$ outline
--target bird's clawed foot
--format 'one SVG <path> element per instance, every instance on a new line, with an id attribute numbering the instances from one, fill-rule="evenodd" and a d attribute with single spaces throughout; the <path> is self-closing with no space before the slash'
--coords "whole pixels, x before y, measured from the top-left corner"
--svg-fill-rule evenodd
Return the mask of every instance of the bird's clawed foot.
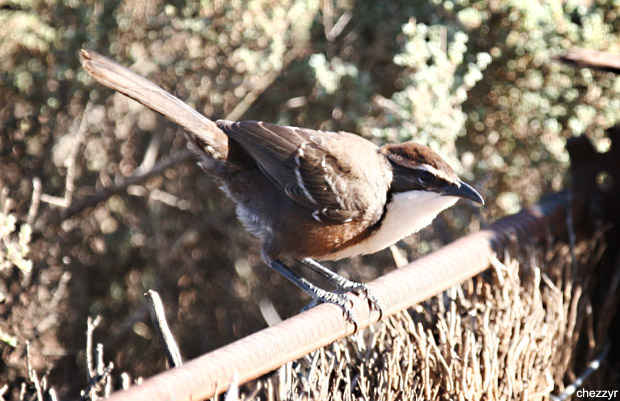
<path id="1" fill-rule="evenodd" d="M 367 284 L 362 283 L 353 281 L 340 277 L 344 282 L 337 284 L 337 288 L 336 293 L 345 293 L 350 291 L 354 292 L 360 296 L 364 295 L 368 301 L 370 309 L 373 310 L 378 311 L 381 317 L 383 314 L 383 309 L 382 305 L 378 299 L 374 294 Z"/>
<path id="2" fill-rule="evenodd" d="M 265 255 L 262 256 L 271 268 L 283 275 L 311 296 L 313 300 L 310 304 L 303 308 L 302 312 L 321 303 L 331 303 L 337 305 L 343 310 L 346 320 L 354 324 L 356 332 L 358 326 L 357 322 L 353 316 L 352 309 L 353 304 L 346 294 L 337 292 L 332 292 L 326 291 L 316 286 L 290 269 L 280 261 L 270 259 Z M 336 274 L 331 272 L 329 273 Z"/>
<path id="3" fill-rule="evenodd" d="M 324 277 L 336 288 L 335 293 L 338 294 L 343 294 L 350 291 L 354 292 L 359 295 L 364 294 L 369 303 L 370 310 L 377 310 L 380 314 L 380 318 L 383 314 L 382 305 L 378 299 L 372 292 L 368 285 L 361 283 L 349 280 L 333 272 L 314 260 L 309 258 L 302 259 L 301 263 L 310 268 Z"/>
<path id="4" fill-rule="evenodd" d="M 352 313 L 352 308 L 353 304 L 350 298 L 345 293 L 331 292 L 323 290 L 317 287 L 316 287 L 311 295 L 313 299 L 310 303 L 303 308 L 302 312 L 306 311 L 321 303 L 331 303 L 340 307 L 343 311 L 345 318 L 355 326 L 357 331 L 358 324 Z"/>
<path id="5" fill-rule="evenodd" d="M 263 258 L 271 268 L 283 275 L 298 286 L 312 297 L 313 301 L 301 310 L 305 311 L 321 303 L 331 303 L 337 305 L 343 310 L 346 320 L 354 324 L 356 332 L 358 325 L 352 311 L 353 303 L 347 294 L 349 291 L 354 292 L 359 295 L 364 294 L 369 303 L 369 309 L 379 311 L 380 317 L 383 315 L 382 306 L 378 299 L 372 292 L 369 287 L 365 284 L 349 280 L 333 272 L 312 259 L 306 258 L 299 261 L 304 265 L 308 267 L 325 278 L 335 287 L 335 291 L 332 292 L 321 289 L 290 269 L 280 261 L 271 259 L 264 253 Z"/>

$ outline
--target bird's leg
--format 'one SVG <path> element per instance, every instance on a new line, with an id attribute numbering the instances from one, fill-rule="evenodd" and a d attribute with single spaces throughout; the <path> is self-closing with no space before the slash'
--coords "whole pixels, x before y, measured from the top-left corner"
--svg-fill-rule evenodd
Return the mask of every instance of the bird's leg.
<path id="1" fill-rule="evenodd" d="M 379 311 L 382 315 L 382 305 L 366 284 L 349 280 L 330 270 L 314 260 L 310 258 L 305 258 L 300 261 L 304 266 L 308 267 L 328 280 L 333 285 L 337 288 L 336 293 L 344 293 L 350 291 L 358 293 L 362 292 L 365 294 L 372 309 Z"/>
<path id="2" fill-rule="evenodd" d="M 339 293 L 326 291 L 316 286 L 294 272 L 288 267 L 281 262 L 276 260 L 272 260 L 264 256 L 263 255 L 264 260 L 271 268 L 284 276 L 312 297 L 313 301 L 301 310 L 304 311 L 320 303 L 331 303 L 335 304 L 341 308 L 347 320 L 352 323 L 353 323 L 357 329 L 357 322 L 353 316 L 352 311 L 352 301 L 343 293 Z"/>

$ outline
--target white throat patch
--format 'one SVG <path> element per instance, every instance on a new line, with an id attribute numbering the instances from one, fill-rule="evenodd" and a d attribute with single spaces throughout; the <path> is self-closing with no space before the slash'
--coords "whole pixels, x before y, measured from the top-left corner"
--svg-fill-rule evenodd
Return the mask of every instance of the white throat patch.
<path id="1" fill-rule="evenodd" d="M 394 194 L 390 202 L 387 206 L 387 210 L 379 229 L 373 233 L 370 237 L 359 243 L 335 253 L 323 256 L 321 260 L 334 260 L 362 254 L 370 254 L 386 248 L 398 241 L 418 231 L 431 223 L 434 218 L 442 211 L 454 205 L 460 198 L 452 196 L 443 196 L 435 192 L 415 190 Z"/>

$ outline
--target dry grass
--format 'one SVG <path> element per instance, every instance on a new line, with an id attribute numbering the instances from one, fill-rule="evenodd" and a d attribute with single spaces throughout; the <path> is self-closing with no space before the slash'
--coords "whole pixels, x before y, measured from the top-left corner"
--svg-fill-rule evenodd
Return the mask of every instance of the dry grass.
<path id="1" fill-rule="evenodd" d="M 574 268 L 569 245 L 557 244 L 546 253 L 531 247 L 523 251 L 519 260 L 507 256 L 504 263 L 494 259 L 490 270 L 406 312 L 401 313 L 364 331 L 282 367 L 271 375 L 247 386 L 238 399 L 301 400 L 547 400 L 551 393 L 561 393 L 606 340 L 606 329 L 593 327 L 591 317 L 590 280 L 584 280 L 586 271 L 591 273 L 604 248 L 600 233 L 577 244 Z M 586 344 L 579 341 L 583 335 L 589 335 Z M 613 314 L 613 309 L 607 311 L 609 319 Z"/>

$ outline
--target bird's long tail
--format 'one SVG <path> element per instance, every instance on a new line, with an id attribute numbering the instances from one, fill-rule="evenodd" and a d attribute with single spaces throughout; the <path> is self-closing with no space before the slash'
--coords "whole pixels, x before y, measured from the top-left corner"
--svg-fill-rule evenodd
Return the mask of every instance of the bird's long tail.
<path id="1" fill-rule="evenodd" d="M 80 54 L 80 60 L 83 67 L 96 81 L 135 100 L 160 114 L 184 128 L 188 135 L 189 148 L 205 162 L 227 161 L 228 155 L 228 138 L 217 126 L 214 122 L 199 113 L 184 102 L 148 80 L 113 61 L 91 50 L 81 49 Z"/>

